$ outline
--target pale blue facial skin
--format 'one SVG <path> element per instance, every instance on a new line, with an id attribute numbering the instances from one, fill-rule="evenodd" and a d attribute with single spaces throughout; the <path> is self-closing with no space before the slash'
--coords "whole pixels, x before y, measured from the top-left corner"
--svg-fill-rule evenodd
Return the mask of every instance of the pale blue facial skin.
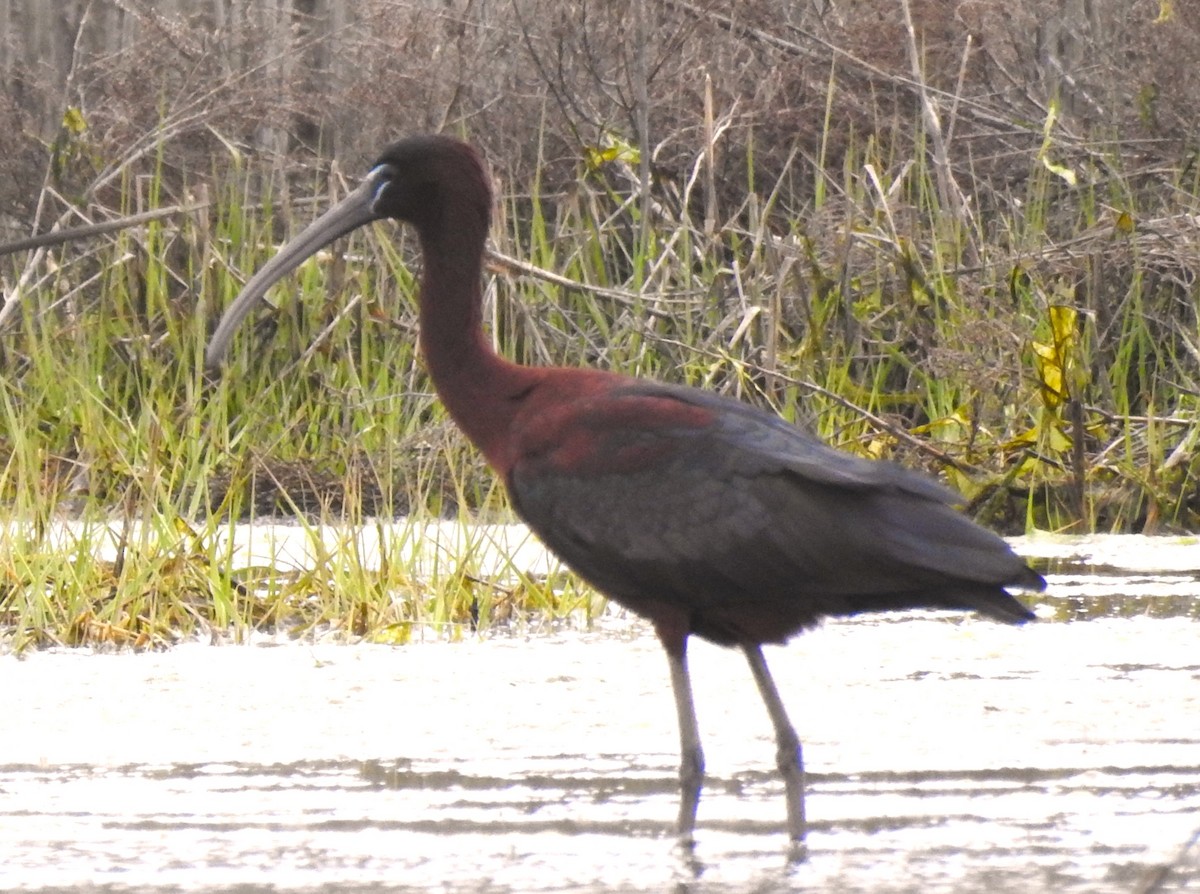
<path id="1" fill-rule="evenodd" d="M 375 191 L 372 202 L 373 209 L 378 203 L 384 190 L 388 184 L 389 180 L 381 180 Z M 368 174 L 367 180 L 373 180 L 384 166 L 380 165 L 372 169 Z"/>

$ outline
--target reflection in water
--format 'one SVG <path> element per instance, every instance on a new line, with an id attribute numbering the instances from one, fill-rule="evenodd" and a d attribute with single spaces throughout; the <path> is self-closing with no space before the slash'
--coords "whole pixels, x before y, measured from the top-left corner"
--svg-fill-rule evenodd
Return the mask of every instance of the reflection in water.
<path id="1" fill-rule="evenodd" d="M 1043 605 L 1042 619 L 1075 621 L 1115 617 L 1200 618 L 1200 541 L 1193 537 L 1159 538 L 1129 535 L 1062 538 L 1042 537 L 1022 539 L 1017 547 L 1041 572 L 1053 575 L 1055 586 L 1038 600 Z"/>
<path id="2" fill-rule="evenodd" d="M 651 635 L 636 621 L 610 616 L 599 631 L 414 644 L 407 647 L 311 645 L 213 647 L 191 644 L 164 653 L 100 655 L 64 651 L 0 658 L 0 889 L 32 891 L 569 891 L 1133 892 L 1155 865 L 1175 860 L 1200 824 L 1200 662 L 1194 613 L 1197 554 L 1191 543 L 1163 553 L 1157 568 L 1138 563 L 1138 538 L 1085 541 L 1073 557 L 1061 543 L 1033 540 L 1019 546 L 1051 564 L 1051 588 L 1038 613 L 1051 622 L 1018 629 L 952 615 L 899 615 L 828 623 L 770 656 L 805 743 L 810 785 L 809 861 L 789 869 L 770 728 L 739 654 L 697 643 L 692 660 L 710 776 L 699 819 L 696 873 L 672 847 L 677 785 L 675 726 L 665 664 Z M 1098 598 L 1145 605 L 1137 614 L 1062 625 L 1055 618 L 1090 615 Z M 1200 859 L 1185 852 L 1163 890 L 1200 883 Z"/>

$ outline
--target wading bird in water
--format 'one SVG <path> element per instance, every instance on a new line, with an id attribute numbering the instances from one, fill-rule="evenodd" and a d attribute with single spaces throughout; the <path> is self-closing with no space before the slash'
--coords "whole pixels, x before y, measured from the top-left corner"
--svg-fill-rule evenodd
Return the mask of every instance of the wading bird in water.
<path id="1" fill-rule="evenodd" d="M 1005 589 L 1041 590 L 1045 583 L 1005 543 L 952 508 L 957 496 L 932 480 L 886 462 L 870 461 L 830 448 L 774 415 L 708 391 L 641 380 L 593 369 L 525 367 L 496 355 L 481 327 L 482 268 L 492 204 L 489 178 L 479 157 L 468 145 L 439 135 L 398 141 L 386 149 L 359 187 L 294 238 L 248 282 L 217 327 L 206 353 L 209 368 L 218 366 L 237 327 L 270 286 L 328 243 L 369 222 L 391 217 L 415 227 L 424 259 L 419 301 L 420 348 L 437 391 L 452 417 L 504 481 L 516 512 L 569 567 L 610 598 L 651 622 L 667 654 L 681 741 L 679 840 L 690 849 L 705 768 L 685 655 L 689 635 L 742 649 L 775 731 L 778 767 L 785 784 L 788 835 L 798 848 L 806 833 L 802 750 L 761 652 L 763 643 L 780 643 L 825 617 L 914 608 L 973 610 L 1002 622 L 1021 623 L 1034 616 Z"/>

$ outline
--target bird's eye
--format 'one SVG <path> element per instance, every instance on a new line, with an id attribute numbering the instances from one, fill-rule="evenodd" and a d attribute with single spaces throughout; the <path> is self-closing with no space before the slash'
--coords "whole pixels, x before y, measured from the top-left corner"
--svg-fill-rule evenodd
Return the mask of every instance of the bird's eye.
<path id="1" fill-rule="evenodd" d="M 379 164 L 368 173 L 368 180 L 375 182 L 375 187 L 372 199 L 372 205 L 378 204 L 383 194 L 391 184 L 395 173 L 395 168 L 387 164 Z"/>

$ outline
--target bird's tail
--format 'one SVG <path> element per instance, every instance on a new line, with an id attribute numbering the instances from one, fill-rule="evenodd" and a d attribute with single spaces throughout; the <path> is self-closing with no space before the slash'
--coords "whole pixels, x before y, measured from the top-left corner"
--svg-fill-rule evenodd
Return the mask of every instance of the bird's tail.
<path id="1" fill-rule="evenodd" d="M 999 586 L 971 587 L 961 592 L 950 594 L 956 603 L 948 607 L 972 609 L 987 617 L 1006 623 L 1024 623 L 1035 618 L 1034 613 L 1005 589 Z M 1022 567 L 1020 573 L 1013 579 L 1005 582 L 1005 586 L 1024 591 L 1039 592 L 1045 589 L 1046 583 L 1042 576 L 1028 567 Z"/>

